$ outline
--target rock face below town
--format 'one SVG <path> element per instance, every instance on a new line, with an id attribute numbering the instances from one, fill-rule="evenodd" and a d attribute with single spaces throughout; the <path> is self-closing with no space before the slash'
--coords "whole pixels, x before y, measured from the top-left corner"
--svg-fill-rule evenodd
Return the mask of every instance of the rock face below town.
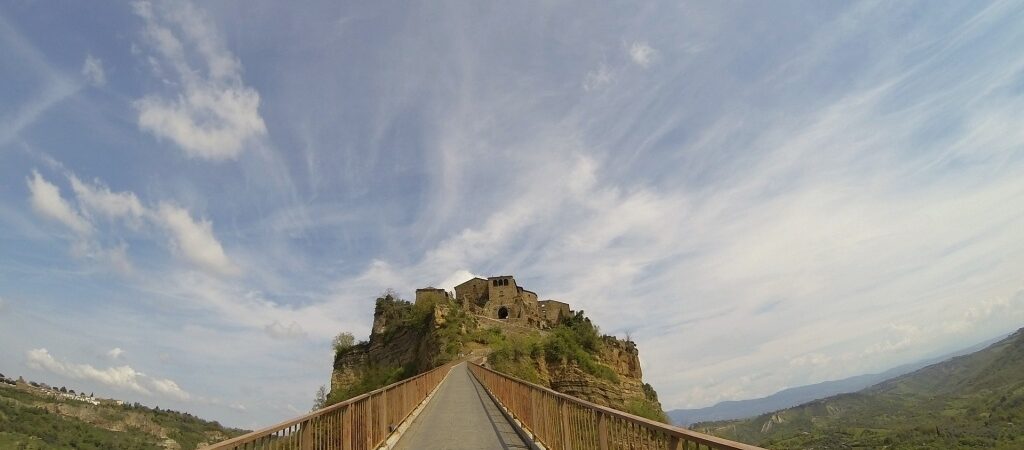
<path id="1" fill-rule="evenodd" d="M 601 335 L 581 311 L 557 318 L 560 322 L 502 320 L 478 314 L 478 309 L 449 296 L 432 292 L 432 297 L 412 303 L 387 295 L 378 299 L 375 305 L 373 326 L 368 340 L 338 351 L 334 362 L 329 403 L 341 401 L 469 355 L 486 356 L 487 365 L 497 370 L 584 400 L 654 419 L 664 421 L 665 417 L 653 387 L 643 382 L 637 347 L 634 342 Z"/>
<path id="2" fill-rule="evenodd" d="M 603 340 L 604 345 L 599 357 L 599 361 L 609 367 L 617 376 L 617 381 L 611 381 L 588 373 L 575 364 L 556 364 L 546 363 L 548 374 L 548 384 L 554 390 L 599 404 L 622 410 L 630 410 L 639 402 L 646 403 L 660 411 L 661 407 L 653 388 L 643 382 L 637 348 L 634 342 L 620 340 L 606 336 Z"/>
<path id="3" fill-rule="evenodd" d="M 393 382 L 429 370 L 450 360 L 439 348 L 440 338 L 436 332 L 443 324 L 445 305 L 430 305 L 429 309 L 415 307 L 409 303 L 388 295 L 377 300 L 374 315 L 374 322 L 369 340 L 336 352 L 331 381 L 331 393 L 335 400 L 343 400 L 338 396 L 350 397 L 387 384 L 364 389 L 375 381 Z M 435 323 L 435 319 L 443 320 L 441 324 Z"/>

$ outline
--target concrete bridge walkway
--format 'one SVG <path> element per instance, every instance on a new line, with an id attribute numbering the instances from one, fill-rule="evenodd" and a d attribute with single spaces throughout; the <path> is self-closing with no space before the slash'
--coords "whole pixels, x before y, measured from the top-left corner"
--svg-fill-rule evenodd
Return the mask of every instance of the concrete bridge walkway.
<path id="1" fill-rule="evenodd" d="M 398 450 L 422 450 L 521 449 L 529 449 L 483 388 L 471 375 L 465 363 L 455 366 L 429 402 L 411 424 L 394 448 Z"/>

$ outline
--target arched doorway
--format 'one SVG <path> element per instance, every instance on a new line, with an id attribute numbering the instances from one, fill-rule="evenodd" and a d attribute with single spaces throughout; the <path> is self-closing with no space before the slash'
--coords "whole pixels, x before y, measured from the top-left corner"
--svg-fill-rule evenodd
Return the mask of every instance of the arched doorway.
<path id="1" fill-rule="evenodd" d="M 507 319 L 509 315 L 509 311 L 508 311 L 507 307 L 503 306 L 498 309 L 497 314 L 498 319 Z"/>

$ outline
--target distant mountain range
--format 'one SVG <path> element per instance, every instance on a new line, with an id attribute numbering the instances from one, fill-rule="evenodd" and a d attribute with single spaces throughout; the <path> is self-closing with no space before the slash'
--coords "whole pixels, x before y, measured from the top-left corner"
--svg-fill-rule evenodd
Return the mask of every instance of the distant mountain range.
<path id="1" fill-rule="evenodd" d="M 976 352 L 1004 338 L 998 337 L 955 352 L 895 367 L 880 373 L 867 374 L 786 389 L 765 397 L 735 401 L 724 401 L 709 407 L 690 409 L 679 409 L 668 411 L 667 415 L 674 424 L 685 427 L 698 422 L 731 420 L 747 418 L 791 407 L 815 400 L 839 394 L 856 392 L 873 385 L 955 357 Z"/>
<path id="2" fill-rule="evenodd" d="M 880 383 L 855 393 L 842 394 L 743 420 L 699 423 L 690 427 L 696 430 L 773 449 L 839 449 L 864 448 L 897 450 L 902 449 L 962 449 L 975 448 L 1017 450 L 1024 448 L 1024 328 L 1008 337 L 974 353 L 956 357 Z"/>

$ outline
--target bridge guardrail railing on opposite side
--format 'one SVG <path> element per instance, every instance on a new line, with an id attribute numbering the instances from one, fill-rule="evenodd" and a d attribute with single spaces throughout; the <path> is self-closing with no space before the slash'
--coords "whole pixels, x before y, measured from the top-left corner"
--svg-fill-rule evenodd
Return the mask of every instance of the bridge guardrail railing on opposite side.
<path id="1" fill-rule="evenodd" d="M 679 450 L 764 450 L 763 448 L 724 439 L 665 424 L 592 403 L 497 372 L 477 364 L 470 363 L 469 367 L 474 376 L 503 407 L 528 431 L 549 450 L 605 450 L 618 449 L 641 450 L 656 449 Z"/>

